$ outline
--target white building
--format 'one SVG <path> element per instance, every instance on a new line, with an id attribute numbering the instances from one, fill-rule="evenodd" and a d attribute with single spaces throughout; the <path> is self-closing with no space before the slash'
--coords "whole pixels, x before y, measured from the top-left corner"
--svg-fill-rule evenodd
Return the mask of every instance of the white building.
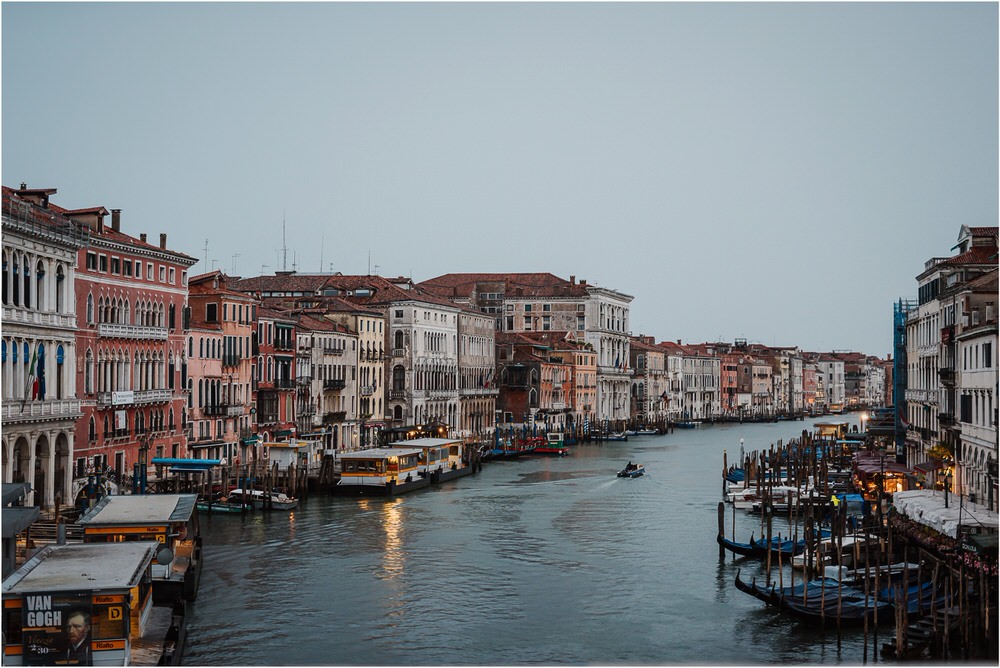
<path id="1" fill-rule="evenodd" d="M 2 410 L 3 482 L 25 482 L 32 485 L 24 504 L 51 508 L 58 496 L 63 504 L 73 504 L 72 484 L 75 427 L 82 413 L 76 393 L 77 358 L 75 340 L 77 327 L 75 285 L 77 251 L 88 244 L 87 228 L 41 206 L 35 206 L 21 194 L 46 203 L 56 189 L 30 190 L 23 185 L 18 191 L 3 187 L 2 240 L 2 292 L 3 314 L 2 351 Z"/>

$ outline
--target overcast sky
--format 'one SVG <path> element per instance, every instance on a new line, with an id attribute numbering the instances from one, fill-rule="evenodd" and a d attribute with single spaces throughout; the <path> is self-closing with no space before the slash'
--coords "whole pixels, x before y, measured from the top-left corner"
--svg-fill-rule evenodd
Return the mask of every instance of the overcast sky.
<path id="1" fill-rule="evenodd" d="M 201 258 L 192 274 L 219 268 L 242 277 L 288 269 L 427 278 L 450 272 L 551 272 L 628 293 L 632 333 L 688 342 L 741 339 L 816 351 L 850 349 L 881 356 L 891 352 L 893 303 L 916 295 L 916 277 L 929 257 L 952 255 L 961 225 L 998 225 L 998 20 L 996 3 L 634 3 L 410 3 L 32 4 L 2 3 L 2 179 L 7 186 L 53 187 L 58 206 L 121 208 L 123 232 L 168 234 L 168 247 Z"/>

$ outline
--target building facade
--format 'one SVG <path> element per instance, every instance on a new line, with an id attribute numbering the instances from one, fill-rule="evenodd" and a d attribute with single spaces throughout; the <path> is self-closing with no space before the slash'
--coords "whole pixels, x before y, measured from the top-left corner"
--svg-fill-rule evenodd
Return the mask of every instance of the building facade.
<path id="1" fill-rule="evenodd" d="M 3 275 L 2 280 L 3 325 L 2 344 L 2 406 L 3 482 L 25 482 L 31 484 L 25 503 L 50 509 L 58 498 L 64 505 L 74 500 L 72 481 L 77 420 L 83 415 L 76 391 L 77 354 L 75 336 L 77 325 L 75 287 L 77 253 L 89 243 L 89 230 L 48 206 L 55 189 L 28 189 L 23 183 L 18 190 L 3 187 L 2 238 Z"/>

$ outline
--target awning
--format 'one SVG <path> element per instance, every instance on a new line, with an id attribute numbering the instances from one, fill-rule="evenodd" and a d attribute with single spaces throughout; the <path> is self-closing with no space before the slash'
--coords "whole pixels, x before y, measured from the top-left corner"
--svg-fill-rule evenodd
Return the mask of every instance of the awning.
<path id="1" fill-rule="evenodd" d="M 277 437 L 292 436 L 293 430 L 289 429 L 284 429 L 282 430 L 276 430 L 272 436 Z"/>
<path id="2" fill-rule="evenodd" d="M 916 464 L 913 467 L 914 471 L 918 471 L 924 473 L 930 473 L 938 469 L 943 468 L 943 462 L 939 460 L 930 460 Z"/>

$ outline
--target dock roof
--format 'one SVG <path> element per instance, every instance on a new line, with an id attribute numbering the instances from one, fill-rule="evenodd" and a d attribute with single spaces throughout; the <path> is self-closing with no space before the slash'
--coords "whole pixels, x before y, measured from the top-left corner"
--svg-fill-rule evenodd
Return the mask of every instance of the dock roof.
<path id="1" fill-rule="evenodd" d="M 426 437 L 401 441 L 390 442 L 390 446 L 395 449 L 405 446 L 416 448 L 435 447 L 458 444 L 462 443 L 461 439 L 451 439 L 443 438 Z"/>
<path id="2" fill-rule="evenodd" d="M 78 524 L 85 526 L 103 526 L 124 525 L 187 521 L 194 511 L 197 498 L 197 494 L 151 494 L 147 495 L 132 495 L 106 496 L 78 520 Z"/>
<path id="3" fill-rule="evenodd" d="M 154 541 L 136 541 L 120 543 L 90 543 L 47 546 L 3 581 L 3 594 L 21 594 L 37 592 L 66 592 L 117 589 L 128 589 L 138 585 L 147 567 L 161 545 Z"/>

